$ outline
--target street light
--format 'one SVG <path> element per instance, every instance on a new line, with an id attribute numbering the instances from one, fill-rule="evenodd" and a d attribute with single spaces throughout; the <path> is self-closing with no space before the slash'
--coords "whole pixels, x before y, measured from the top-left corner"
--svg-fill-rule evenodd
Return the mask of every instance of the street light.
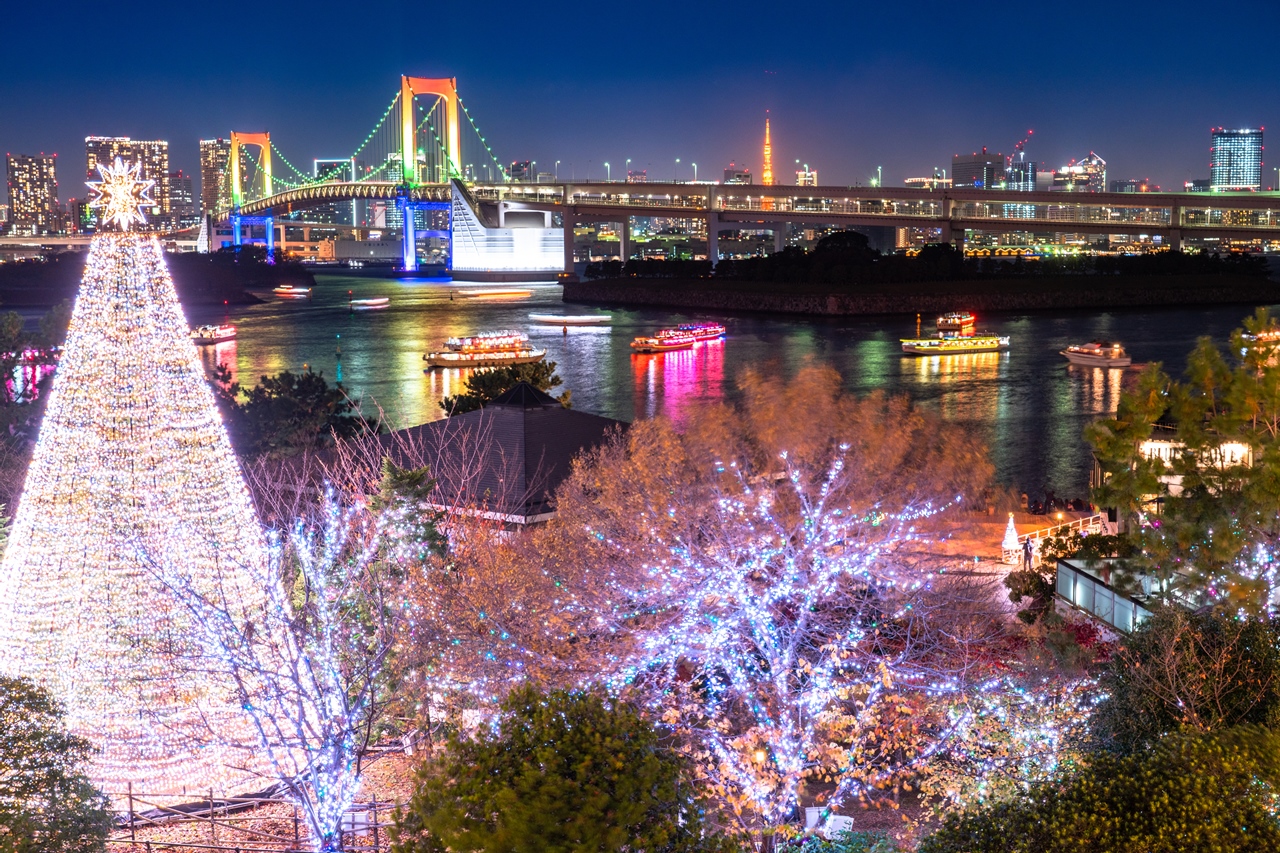
<path id="1" fill-rule="evenodd" d="M 678 166 L 680 162 L 680 158 L 675 158 L 675 165 L 673 171 L 673 183 L 678 182 Z"/>
<path id="2" fill-rule="evenodd" d="M 692 163 L 693 173 L 693 181 L 696 185 L 697 181 L 697 166 L 696 162 Z"/>
<path id="3" fill-rule="evenodd" d="M 610 163 L 606 161 L 604 165 L 606 168 L 607 173 L 606 182 L 611 182 L 611 167 Z"/>
<path id="4" fill-rule="evenodd" d="M 560 164 L 561 160 L 555 160 L 555 179 L 557 183 L 559 181 L 558 176 L 558 168 Z"/>
<path id="5" fill-rule="evenodd" d="M 627 158 L 625 162 L 625 166 L 627 174 L 623 177 L 628 180 L 630 176 L 630 171 L 629 166 L 632 158 Z"/>

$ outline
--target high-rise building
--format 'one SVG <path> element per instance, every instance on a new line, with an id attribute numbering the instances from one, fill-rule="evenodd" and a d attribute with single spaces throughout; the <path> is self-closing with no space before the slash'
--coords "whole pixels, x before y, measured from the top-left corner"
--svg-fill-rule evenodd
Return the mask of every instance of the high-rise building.
<path id="1" fill-rule="evenodd" d="M 817 169 L 810 170 L 806 167 L 804 170 L 796 169 L 796 186 L 819 186 Z"/>
<path id="2" fill-rule="evenodd" d="M 1006 190 L 1031 192 L 1036 190 L 1037 164 L 1033 161 L 1027 161 L 1023 159 L 1015 159 L 1010 161 L 1006 169 L 1004 186 Z"/>
<path id="3" fill-rule="evenodd" d="M 0 226 L 7 225 L 9 218 L 9 204 L 0 204 Z"/>
<path id="4" fill-rule="evenodd" d="M 509 180 L 513 182 L 529 182 L 533 180 L 533 175 L 530 160 L 512 162 L 508 174 Z"/>
<path id="5" fill-rule="evenodd" d="M 180 169 L 169 174 L 170 196 L 170 206 L 169 217 L 172 228 L 189 228 L 199 223 L 199 211 L 195 199 L 193 177 Z"/>
<path id="6" fill-rule="evenodd" d="M 1263 143 L 1263 128 L 1230 130 L 1220 127 L 1212 130 L 1210 187 L 1212 192 L 1257 191 L 1261 190 L 1261 178 Z"/>
<path id="7" fill-rule="evenodd" d="M 314 207 L 305 213 L 305 218 L 314 222 L 348 225 L 356 225 L 356 201 L 347 202 L 334 202 Z M 356 166 L 352 158 L 321 158 L 313 160 L 313 176 L 319 181 L 354 181 Z"/>
<path id="8" fill-rule="evenodd" d="M 200 140 L 200 184 L 201 214 L 206 216 L 231 207 L 231 195 L 228 170 L 229 166 L 231 147 L 230 141 L 220 138 Z"/>
<path id="9" fill-rule="evenodd" d="M 1071 162 L 1054 173 L 1052 190 L 1057 191 L 1082 192 L 1105 192 L 1107 187 L 1106 176 L 1106 161 L 1092 151 L 1086 157 Z"/>
<path id="10" fill-rule="evenodd" d="M 770 120 L 766 116 L 765 132 L 763 150 L 762 185 L 767 186 L 772 186 L 774 182 L 772 163 L 772 153 Z"/>
<path id="11" fill-rule="evenodd" d="M 144 211 L 148 221 L 142 228 L 154 230 L 163 226 L 163 220 L 170 211 L 171 199 L 170 195 L 169 142 L 160 140 L 134 140 L 128 137 L 110 137 L 90 136 L 85 138 L 86 152 L 86 179 L 98 180 L 98 163 L 111 163 L 117 156 L 127 162 L 137 162 L 141 164 L 140 177 L 154 182 L 150 195 L 156 204 Z"/>
<path id="12" fill-rule="evenodd" d="M 46 156 L 42 154 L 37 156 L 17 155 L 6 155 L 7 184 L 10 209 L 10 233 L 34 236 L 58 231 L 59 208 L 56 175 L 56 155 Z"/>
<path id="13" fill-rule="evenodd" d="M 952 160 L 952 185 L 956 188 L 994 189 L 1004 181 L 1005 165 L 1005 158 L 1003 154 L 989 154 L 985 146 L 981 152 L 975 152 L 969 155 L 955 154 Z"/>
<path id="14" fill-rule="evenodd" d="M 722 183 L 732 185 L 749 185 L 753 183 L 751 172 L 747 167 L 738 167 L 734 161 L 733 160 L 723 171 L 723 178 Z"/>

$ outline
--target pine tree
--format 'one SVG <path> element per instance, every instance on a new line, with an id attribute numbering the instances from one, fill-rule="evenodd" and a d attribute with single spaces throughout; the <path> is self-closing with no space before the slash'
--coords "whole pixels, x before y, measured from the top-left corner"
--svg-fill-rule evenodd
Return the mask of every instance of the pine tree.
<path id="1" fill-rule="evenodd" d="M 97 748 L 88 775 L 111 796 L 124 792 L 126 783 L 149 793 L 228 790 L 245 782 L 244 759 L 210 741 L 209 728 L 231 732 L 249 724 L 235 695 L 171 653 L 198 649 L 190 617 L 153 568 L 160 550 L 183 552 L 183 570 L 203 586 L 237 591 L 248 608 L 261 601 L 266 543 L 206 381 L 157 240 L 126 233 L 103 233 L 94 239 L 8 546 L 0 570 L 0 673 L 28 676 L 49 689 L 66 710 L 67 727 Z M 104 167 L 100 198 L 107 218 L 127 227 L 145 193 L 131 166 Z"/>

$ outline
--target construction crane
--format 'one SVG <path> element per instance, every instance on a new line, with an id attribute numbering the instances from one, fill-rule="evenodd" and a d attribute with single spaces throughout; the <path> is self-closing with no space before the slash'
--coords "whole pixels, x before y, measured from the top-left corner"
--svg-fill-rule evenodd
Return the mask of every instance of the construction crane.
<path id="1" fill-rule="evenodd" d="M 1015 156 L 1024 154 L 1025 150 L 1025 145 L 1029 142 L 1034 131 L 1029 129 L 1026 137 L 1015 145 L 1010 155 L 1006 156 L 1006 171 L 1012 167 Z"/>

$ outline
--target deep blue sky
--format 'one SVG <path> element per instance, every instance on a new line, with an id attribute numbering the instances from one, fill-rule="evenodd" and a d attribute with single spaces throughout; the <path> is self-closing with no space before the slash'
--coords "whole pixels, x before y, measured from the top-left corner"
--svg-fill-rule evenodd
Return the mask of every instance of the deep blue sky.
<path id="1" fill-rule="evenodd" d="M 197 139 L 264 127 L 291 160 L 350 153 L 396 92 L 400 74 L 458 77 L 462 95 L 501 159 L 561 160 L 562 175 L 611 160 L 617 177 L 623 160 L 667 178 L 676 157 L 712 178 L 733 158 L 758 172 L 764 111 L 773 115 L 775 169 L 788 181 L 795 158 L 817 167 L 823 183 L 865 182 L 882 165 L 886 184 L 948 166 L 951 153 L 983 147 L 1005 151 L 1034 127 L 1029 156 L 1053 168 L 1093 150 L 1109 161 L 1108 178 L 1149 177 L 1169 189 L 1208 174 L 1209 127 L 1269 125 L 1278 108 L 1280 17 L 1274 2 L 1122 2 L 1108 5 L 910 2 L 706 3 L 672 2 L 586 4 L 365 2 L 156 3 L 6 3 L 0 67 L 0 152 L 59 152 L 61 197 L 79 196 L 85 134 L 170 139 L 174 166 L 198 172 Z"/>

